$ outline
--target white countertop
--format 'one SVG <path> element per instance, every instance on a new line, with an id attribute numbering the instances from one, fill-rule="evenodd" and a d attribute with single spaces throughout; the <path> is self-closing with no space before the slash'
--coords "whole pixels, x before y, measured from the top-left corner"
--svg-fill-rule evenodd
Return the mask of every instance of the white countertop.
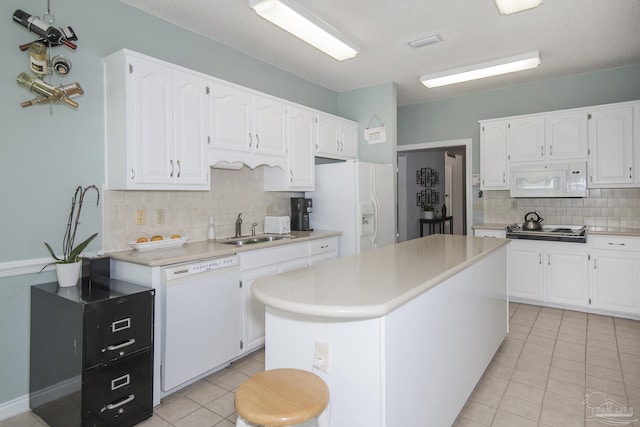
<path id="1" fill-rule="evenodd" d="M 310 232 L 292 231 L 289 238 L 275 241 L 239 246 L 221 243 L 229 239 L 223 238 L 212 242 L 204 241 L 189 242 L 180 247 L 144 251 L 130 250 L 109 252 L 107 255 L 114 259 L 149 266 L 161 266 L 210 258 L 232 255 L 237 253 L 302 242 L 342 235 L 339 231 L 316 230 Z"/>
<path id="2" fill-rule="evenodd" d="M 361 319 L 383 316 L 462 270 L 479 261 L 493 251 L 509 243 L 509 239 L 483 238 L 455 235 L 437 234 L 385 247 L 369 252 L 314 265 L 307 268 L 256 280 L 252 288 L 252 294 L 267 305 L 284 311 L 312 316 Z"/>

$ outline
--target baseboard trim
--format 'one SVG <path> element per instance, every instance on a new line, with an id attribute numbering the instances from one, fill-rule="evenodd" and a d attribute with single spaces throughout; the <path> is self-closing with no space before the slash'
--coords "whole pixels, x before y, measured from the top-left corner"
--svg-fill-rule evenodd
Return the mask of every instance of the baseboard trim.
<path id="1" fill-rule="evenodd" d="M 543 301 L 530 300 L 525 298 L 515 297 L 509 297 L 509 302 L 526 304 L 546 307 L 569 310 L 614 317 L 624 318 L 634 320 L 640 320 L 640 315 L 610 311 L 606 310 L 596 309 L 588 307 L 583 307 L 560 304 Z"/>
<path id="2" fill-rule="evenodd" d="M 2 421 L 15 416 L 30 411 L 29 400 L 29 394 L 24 396 L 20 397 L 0 404 L 0 421 Z"/>

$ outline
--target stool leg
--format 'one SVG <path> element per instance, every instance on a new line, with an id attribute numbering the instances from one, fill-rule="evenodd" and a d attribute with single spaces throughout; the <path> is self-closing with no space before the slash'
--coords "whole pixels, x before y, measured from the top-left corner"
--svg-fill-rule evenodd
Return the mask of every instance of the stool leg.
<path id="1" fill-rule="evenodd" d="M 328 416 L 326 408 L 317 418 L 317 423 L 318 427 L 329 427 L 329 423 Z"/>
<path id="2" fill-rule="evenodd" d="M 249 424 L 243 419 L 238 414 L 237 418 L 236 427 L 254 427 L 253 425 Z"/>

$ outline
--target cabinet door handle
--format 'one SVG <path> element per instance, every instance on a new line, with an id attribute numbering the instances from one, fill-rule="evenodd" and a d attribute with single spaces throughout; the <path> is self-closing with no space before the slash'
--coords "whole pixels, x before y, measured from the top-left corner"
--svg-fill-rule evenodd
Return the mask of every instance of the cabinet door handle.
<path id="1" fill-rule="evenodd" d="M 336 142 L 337 145 L 335 146 L 337 147 L 336 150 L 339 151 L 340 151 L 340 142 L 338 139 Z"/>
<path id="2" fill-rule="evenodd" d="M 547 262 L 549 266 L 550 264 L 550 254 L 547 254 Z"/>
<path id="3" fill-rule="evenodd" d="M 294 181 L 293 180 L 293 173 L 291 169 L 290 171 L 290 182 Z"/>
<path id="4" fill-rule="evenodd" d="M 539 255 L 539 264 L 542 264 L 542 257 L 540 252 Z"/>
<path id="5" fill-rule="evenodd" d="M 259 147 L 259 136 L 260 135 L 256 134 L 256 149 L 260 148 Z"/>
<path id="6" fill-rule="evenodd" d="M 632 167 L 629 167 L 629 178 L 632 179 Z"/>
<path id="7" fill-rule="evenodd" d="M 249 148 L 253 147 L 252 146 L 252 137 L 251 133 L 248 134 L 249 138 Z"/>
<path id="8" fill-rule="evenodd" d="M 627 244 L 623 243 L 618 243 L 608 242 L 608 245 L 615 246 L 624 246 Z"/>
<path id="9" fill-rule="evenodd" d="M 174 173 L 174 169 L 173 160 L 170 160 L 171 169 L 170 176 L 171 177 L 173 177 Z"/>
<path id="10" fill-rule="evenodd" d="M 178 171 L 177 176 L 179 178 L 180 178 L 181 172 L 181 165 L 179 160 L 177 160 Z"/>
<path id="11" fill-rule="evenodd" d="M 132 181 L 135 177 L 135 173 L 134 169 L 131 169 L 130 172 L 130 179 L 132 179 Z"/>
<path id="12" fill-rule="evenodd" d="M 106 407 L 102 408 L 100 412 L 104 412 L 106 410 L 111 410 L 116 409 L 128 403 L 129 403 L 135 399 L 135 395 L 134 394 L 130 394 L 129 396 L 120 401 L 116 403 L 108 404 Z"/>
<path id="13" fill-rule="evenodd" d="M 597 269 L 597 260 L 598 259 L 594 258 L 594 269 Z"/>
<path id="14" fill-rule="evenodd" d="M 328 243 L 327 245 L 321 245 L 320 249 L 321 247 L 321 249 L 325 249 L 329 247 Z"/>
<path id="15" fill-rule="evenodd" d="M 118 350 L 131 345 L 135 344 L 136 340 L 133 338 L 132 338 L 127 341 L 123 343 L 116 345 L 111 345 L 107 347 L 107 350 L 112 351 Z"/>
<path id="16" fill-rule="evenodd" d="M 550 145 L 549 148 L 549 156 L 552 156 L 552 145 Z"/>
<path id="17" fill-rule="evenodd" d="M 502 179 L 503 183 L 506 183 L 506 174 L 507 173 L 503 172 L 503 177 Z"/>
<path id="18" fill-rule="evenodd" d="M 541 157 L 544 157 L 544 146 L 541 146 Z"/>

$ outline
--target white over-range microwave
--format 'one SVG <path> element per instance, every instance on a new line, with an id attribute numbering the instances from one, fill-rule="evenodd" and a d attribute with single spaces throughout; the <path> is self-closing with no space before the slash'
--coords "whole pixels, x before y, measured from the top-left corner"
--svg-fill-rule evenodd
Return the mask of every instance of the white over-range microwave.
<path id="1" fill-rule="evenodd" d="M 534 164 L 511 165 L 510 176 L 510 197 L 538 197 L 542 198 L 555 197 L 586 197 L 587 193 L 586 166 L 586 162 L 566 162 L 562 163 Z"/>

